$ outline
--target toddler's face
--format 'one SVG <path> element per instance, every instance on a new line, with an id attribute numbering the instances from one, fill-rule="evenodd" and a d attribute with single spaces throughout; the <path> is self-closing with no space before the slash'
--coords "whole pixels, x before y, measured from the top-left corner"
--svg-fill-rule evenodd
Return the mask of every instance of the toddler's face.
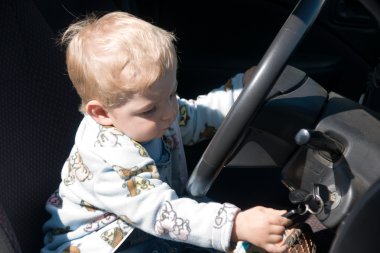
<path id="1" fill-rule="evenodd" d="M 120 107 L 111 110 L 108 114 L 111 119 L 115 127 L 133 139 L 139 142 L 144 142 L 161 137 L 170 126 L 175 119 L 178 111 L 178 107 L 176 95 L 177 85 L 175 70 L 171 70 L 143 93 L 135 94 L 127 103 Z"/>

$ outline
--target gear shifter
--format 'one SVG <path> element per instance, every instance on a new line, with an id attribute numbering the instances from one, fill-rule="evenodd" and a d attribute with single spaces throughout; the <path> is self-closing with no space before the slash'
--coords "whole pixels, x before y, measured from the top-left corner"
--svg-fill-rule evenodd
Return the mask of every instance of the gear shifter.
<path id="1" fill-rule="evenodd" d="M 343 145 L 335 139 L 331 137 L 325 133 L 318 131 L 305 129 L 301 129 L 295 136 L 295 142 L 299 145 L 303 145 L 309 148 L 320 152 L 323 157 L 331 161 L 335 161 L 340 158 L 344 150 Z"/>

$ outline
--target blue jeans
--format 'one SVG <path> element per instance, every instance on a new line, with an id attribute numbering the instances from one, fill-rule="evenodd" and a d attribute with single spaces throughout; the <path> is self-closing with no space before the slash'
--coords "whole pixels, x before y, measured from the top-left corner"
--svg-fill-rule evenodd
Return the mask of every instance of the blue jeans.
<path id="1" fill-rule="evenodd" d="M 221 252 L 214 249 L 204 248 L 180 242 L 167 240 L 150 235 L 139 230 L 135 229 L 129 237 L 119 248 L 115 253 L 219 253 Z"/>

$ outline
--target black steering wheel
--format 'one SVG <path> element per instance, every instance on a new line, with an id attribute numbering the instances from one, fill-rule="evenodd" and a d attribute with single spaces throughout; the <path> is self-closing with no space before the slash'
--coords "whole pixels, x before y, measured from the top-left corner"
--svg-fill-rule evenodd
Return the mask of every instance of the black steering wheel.
<path id="1" fill-rule="evenodd" d="M 278 33 L 258 65 L 255 73 L 252 77 L 249 83 L 232 107 L 203 154 L 190 177 L 187 186 L 188 193 L 193 196 L 205 196 L 224 165 L 228 163 L 239 143 L 245 128 L 250 121 L 254 119 L 262 105 L 267 95 L 286 66 L 289 58 L 299 43 L 311 26 L 319 14 L 325 0 L 300 0 Z"/>

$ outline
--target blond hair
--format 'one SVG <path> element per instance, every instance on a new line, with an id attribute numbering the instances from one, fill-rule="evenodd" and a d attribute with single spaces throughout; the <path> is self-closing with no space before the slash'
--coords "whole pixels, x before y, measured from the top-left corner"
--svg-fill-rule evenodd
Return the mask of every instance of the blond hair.
<path id="1" fill-rule="evenodd" d="M 157 80 L 164 75 L 166 71 L 177 67 L 177 57 L 174 45 L 175 38 L 173 34 L 125 12 L 111 12 L 99 18 L 92 14 L 83 19 L 72 24 L 62 35 L 60 41 L 62 45 L 66 46 L 66 61 L 68 74 L 77 92 L 82 100 L 81 111 L 84 107 L 90 100 L 97 99 L 106 108 L 111 109 L 123 105 L 132 94 L 142 92 Z"/>

